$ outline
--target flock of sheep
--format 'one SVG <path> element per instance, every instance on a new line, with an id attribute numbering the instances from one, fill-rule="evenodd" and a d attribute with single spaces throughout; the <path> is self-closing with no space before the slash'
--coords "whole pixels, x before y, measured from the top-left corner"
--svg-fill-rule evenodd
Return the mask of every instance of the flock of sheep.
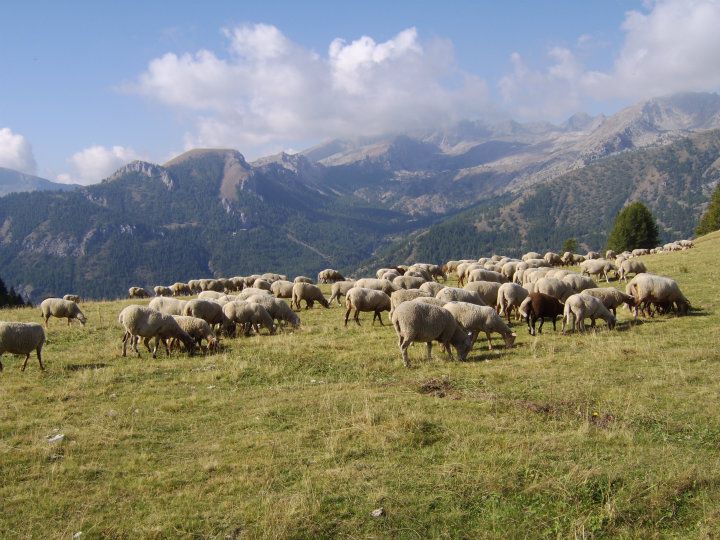
<path id="1" fill-rule="evenodd" d="M 513 347 L 516 335 L 510 327 L 513 311 L 517 320 L 524 319 L 531 335 L 541 332 L 546 319 L 551 321 L 555 330 L 557 317 L 562 317 L 562 333 L 568 328 L 585 330 L 585 320 L 590 319 L 592 328 L 599 318 L 612 330 L 616 323 L 616 309 L 624 304 L 634 312 L 635 317 L 673 310 L 685 315 L 690 305 L 674 279 L 649 273 L 641 257 L 648 254 L 693 248 L 693 241 L 683 240 L 651 250 L 636 250 L 619 254 L 608 251 L 603 259 L 596 251 L 584 255 L 529 252 L 519 260 L 496 255 L 476 260 L 449 261 L 443 266 L 423 263 L 379 269 L 374 278 L 346 279 L 337 270 L 327 269 L 318 274 L 317 283 L 332 283 L 330 299 L 326 297 L 310 277 L 298 276 L 291 282 L 283 275 L 272 273 L 242 277 L 192 280 L 154 288 L 155 296 L 147 306 L 134 304 L 124 307 L 117 319 L 123 328 L 122 355 L 126 356 L 128 344 L 138 356 L 140 338 L 154 359 L 161 344 L 168 353 L 180 345 L 191 355 L 198 349 L 212 351 L 217 349 L 220 336 L 234 337 L 240 330 L 245 336 L 265 330 L 271 335 L 286 324 L 296 328 L 301 324 L 298 315 L 304 301 L 307 310 L 317 303 L 326 308 L 345 297 L 345 326 L 351 318 L 360 325 L 360 312 L 373 313 L 372 324 L 377 320 L 382 325 L 382 313 L 387 311 L 397 335 L 403 362 L 409 367 L 408 348 L 414 342 L 426 342 L 429 359 L 433 341 L 439 341 L 452 360 L 454 348 L 459 359 L 464 361 L 480 334 L 485 334 L 492 350 L 491 334 L 500 333 L 507 347 Z M 36 351 L 40 367 L 44 369 L 41 354 L 46 334 L 41 324 L 0 322 L 0 355 L 6 352 L 24 355 L 23 371 L 32 351 Z M 72 295 L 44 300 L 39 307 L 47 328 L 49 317 L 76 319 L 84 325 L 87 319 L 78 306 L 79 297 Z M 625 293 L 612 287 L 600 288 L 593 279 L 610 281 L 610 273 L 627 283 Z M 151 295 L 142 287 L 130 287 L 129 298 L 146 298 Z M 445 285 L 449 274 L 457 275 L 458 287 Z M 565 269 L 570 265 L 579 265 L 580 273 Z M 197 299 L 183 300 L 177 297 L 197 294 Z"/>

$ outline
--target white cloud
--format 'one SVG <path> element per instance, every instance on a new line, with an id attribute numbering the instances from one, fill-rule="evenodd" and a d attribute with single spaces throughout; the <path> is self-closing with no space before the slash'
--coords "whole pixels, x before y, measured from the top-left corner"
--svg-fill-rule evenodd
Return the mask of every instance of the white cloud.
<path id="1" fill-rule="evenodd" d="M 363 136 L 442 125 L 484 113 L 488 108 L 487 88 L 483 80 L 460 70 L 456 65 L 451 44 L 441 38 L 422 42 L 414 28 L 404 30 L 389 40 L 379 43 L 366 35 L 348 43 L 341 39 L 332 40 L 324 56 L 292 42 L 273 25 L 255 24 L 223 30 L 229 42 L 227 52 L 222 56 L 206 50 L 180 55 L 168 53 L 151 61 L 135 83 L 125 86 L 126 90 L 153 98 L 165 104 L 194 113 L 195 128 L 185 135 L 186 146 L 231 146 L 252 154 L 274 151 L 329 137 Z"/>
<path id="2" fill-rule="evenodd" d="M 36 170 L 36 164 L 31 145 L 24 136 L 13 132 L 10 128 L 0 128 L 0 167 L 3 167 L 16 170 L 30 174 L 34 174 Z"/>
<path id="3" fill-rule="evenodd" d="M 119 168 L 134 160 L 143 158 L 132 149 L 121 146 L 115 146 L 108 148 L 99 145 L 95 145 L 84 149 L 72 155 L 67 161 L 72 167 L 72 172 L 59 174 L 56 178 L 58 182 L 67 183 L 77 183 L 85 185 L 97 183 L 109 176 Z"/>
<path id="4" fill-rule="evenodd" d="M 501 79 L 498 86 L 505 105 L 520 117 L 528 119 L 557 118 L 585 107 L 591 102 L 618 100 L 632 101 L 684 91 L 716 91 L 720 89 L 720 71 L 717 60 L 720 56 L 720 2 L 716 0 L 660 0 L 646 4 L 646 12 L 632 11 L 627 13 L 623 25 L 624 41 L 611 70 L 606 72 L 588 69 L 582 63 L 581 52 L 588 39 L 584 34 L 578 38 L 578 50 L 556 47 L 548 52 L 549 64 L 541 69 L 528 67 L 516 52 L 511 56 L 512 72 Z"/>

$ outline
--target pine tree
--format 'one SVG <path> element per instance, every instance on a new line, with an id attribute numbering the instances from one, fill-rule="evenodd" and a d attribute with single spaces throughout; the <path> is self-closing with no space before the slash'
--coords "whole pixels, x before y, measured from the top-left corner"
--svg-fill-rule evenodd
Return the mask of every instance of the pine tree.
<path id="1" fill-rule="evenodd" d="M 696 230 L 696 235 L 703 235 L 720 229 L 720 185 L 719 183 L 712 195 L 709 206 L 701 218 Z"/>
<path id="2" fill-rule="evenodd" d="M 574 238 L 569 238 L 564 241 L 562 248 L 562 252 L 569 252 L 574 253 L 577 251 L 578 247 L 578 243 L 576 239 Z"/>
<path id="3" fill-rule="evenodd" d="M 640 248 L 652 248 L 657 246 L 659 242 L 657 225 L 653 216 L 649 209 L 640 201 L 629 205 L 618 213 L 612 230 L 608 239 L 608 248 L 618 252 Z"/>

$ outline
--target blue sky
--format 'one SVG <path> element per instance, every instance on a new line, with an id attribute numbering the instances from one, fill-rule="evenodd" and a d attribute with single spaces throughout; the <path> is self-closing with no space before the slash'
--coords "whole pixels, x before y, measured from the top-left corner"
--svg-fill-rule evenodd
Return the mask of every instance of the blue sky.
<path id="1" fill-rule="evenodd" d="M 63 181 L 96 182 L 127 160 L 139 158 L 160 162 L 193 146 L 233 146 L 251 158 L 283 149 L 299 149 L 327 138 L 377 134 L 384 131 L 440 126 L 460 119 L 507 116 L 523 120 L 560 121 L 576 111 L 613 113 L 621 106 L 655 95 L 687 90 L 717 91 L 720 80 L 719 6 L 717 0 L 667 0 L 652 2 L 608 0 L 601 1 L 511 2 L 123 2 L 28 2 L 4 3 L 0 20 L 0 165 Z"/>

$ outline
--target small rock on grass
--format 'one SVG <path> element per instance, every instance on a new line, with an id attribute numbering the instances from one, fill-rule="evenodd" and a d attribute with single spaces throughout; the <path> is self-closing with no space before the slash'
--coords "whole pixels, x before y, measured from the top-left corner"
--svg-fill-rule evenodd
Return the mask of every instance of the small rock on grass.
<path id="1" fill-rule="evenodd" d="M 370 515 L 375 518 L 383 517 L 385 515 L 385 511 L 383 507 L 380 507 L 370 512 Z"/>

